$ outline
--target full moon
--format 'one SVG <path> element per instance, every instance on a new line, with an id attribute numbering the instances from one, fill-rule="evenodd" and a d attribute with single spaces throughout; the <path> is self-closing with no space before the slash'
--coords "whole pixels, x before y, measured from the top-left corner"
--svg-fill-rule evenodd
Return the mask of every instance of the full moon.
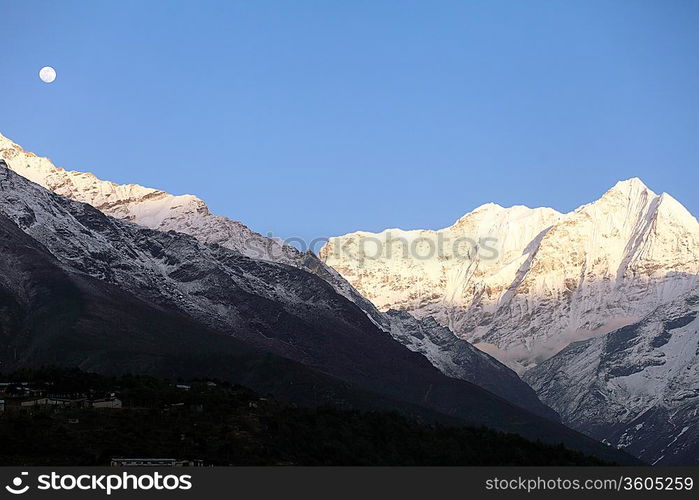
<path id="1" fill-rule="evenodd" d="M 51 83 L 55 80 L 57 75 L 55 69 L 49 66 L 44 66 L 46 67 L 41 68 L 39 72 L 39 76 L 41 80 L 45 83 Z"/>

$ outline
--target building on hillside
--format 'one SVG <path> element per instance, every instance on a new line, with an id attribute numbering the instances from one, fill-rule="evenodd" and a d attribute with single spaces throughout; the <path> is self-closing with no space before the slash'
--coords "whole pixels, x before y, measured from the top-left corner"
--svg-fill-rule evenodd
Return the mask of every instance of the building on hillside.
<path id="1" fill-rule="evenodd" d="M 113 467 L 199 467 L 203 466 L 203 460 L 179 460 L 171 458 L 112 458 L 110 465 Z"/>
<path id="2" fill-rule="evenodd" d="M 51 396 L 47 398 L 46 405 L 50 406 L 63 407 L 78 407 L 80 408 L 85 406 L 86 398 L 82 397 L 57 397 Z"/>
<path id="3" fill-rule="evenodd" d="M 108 398 L 96 399 L 91 401 L 90 405 L 94 408 L 112 408 L 121 409 L 123 406 L 122 402 L 119 398 L 113 397 Z"/>
<path id="4" fill-rule="evenodd" d="M 35 398 L 23 400 L 19 401 L 19 406 L 24 408 L 29 407 L 45 406 L 49 404 L 49 399 L 44 397 L 42 398 Z"/>

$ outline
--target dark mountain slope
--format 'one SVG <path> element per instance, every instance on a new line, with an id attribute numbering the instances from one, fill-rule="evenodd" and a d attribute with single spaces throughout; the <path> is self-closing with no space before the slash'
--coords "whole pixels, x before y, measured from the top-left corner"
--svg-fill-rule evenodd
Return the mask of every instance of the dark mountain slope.
<path id="1" fill-rule="evenodd" d="M 366 409 L 399 409 L 408 415 L 454 423 L 455 419 L 444 417 L 429 410 L 386 398 L 366 391 L 295 362 L 251 347 L 232 337 L 215 332 L 183 315 L 154 306 L 115 287 L 81 274 L 68 271 L 44 248 L 5 217 L 0 216 L 0 366 L 3 373 L 19 368 L 54 364 L 75 367 L 99 373 L 136 373 L 175 377 L 207 376 L 242 384 L 264 393 L 271 393 L 280 398 L 310 405 L 333 404 L 343 407 Z"/>
<path id="2" fill-rule="evenodd" d="M 450 377 L 469 381 L 539 415 L 558 421 L 559 417 L 555 411 L 541 403 L 532 388 L 522 381 L 516 373 L 489 355 L 478 349 L 468 342 L 457 337 L 447 328 L 440 325 L 430 316 L 419 320 L 406 311 L 389 310 L 385 315 L 391 319 L 391 335 L 411 350 L 422 354 L 443 373 Z"/>

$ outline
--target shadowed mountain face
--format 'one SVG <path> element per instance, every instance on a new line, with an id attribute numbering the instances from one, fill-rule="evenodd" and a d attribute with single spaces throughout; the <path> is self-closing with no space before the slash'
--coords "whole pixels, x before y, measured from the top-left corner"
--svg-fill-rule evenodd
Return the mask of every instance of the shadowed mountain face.
<path id="1" fill-rule="evenodd" d="M 381 401 L 395 400 L 425 407 L 467 422 L 482 424 L 550 442 L 557 442 L 616 461 L 626 461 L 630 458 L 553 422 L 535 416 L 468 382 L 447 378 L 420 355 L 409 351 L 371 321 L 361 309 L 316 275 L 290 266 L 254 260 L 222 247 L 203 245 L 190 236 L 150 230 L 108 217 L 92 207 L 60 197 L 24 179 L 0 164 L 0 210 L 3 238 L 2 321 L 3 361 L 8 367 L 51 362 L 101 371 L 141 371 L 172 375 L 217 374 L 263 391 L 265 387 L 285 387 L 292 397 L 294 376 L 310 384 L 297 391 L 301 400 L 318 387 L 343 387 L 335 380 L 345 381 L 345 398 L 369 398 L 356 394 L 379 393 Z M 342 399 L 342 391 L 325 399 Z M 245 376 L 264 380 L 252 384 Z"/>
<path id="2" fill-rule="evenodd" d="M 665 465 L 699 465 L 699 320 L 699 288 L 668 304 L 662 305 L 642 320 L 604 336 L 573 344 L 552 358 L 525 374 L 525 378 L 546 402 L 559 411 L 566 423 L 588 434 L 629 452 L 652 464 Z"/>
<path id="3" fill-rule="evenodd" d="M 406 312 L 390 310 L 386 314 L 391 320 L 391 335 L 411 350 L 423 354 L 431 363 L 448 376 L 472 382 L 514 403 L 535 413 L 557 421 L 559 417 L 555 411 L 541 403 L 533 389 L 520 379 L 516 373 L 492 357 L 463 340 L 458 338 L 447 328 L 440 325 L 431 317 L 420 320 Z"/>
<path id="4" fill-rule="evenodd" d="M 146 302 L 112 285 L 65 268 L 41 244 L 21 231 L 12 221 L 0 214 L 0 370 L 8 372 L 20 367 L 53 364 L 76 366 L 86 370 L 104 373 L 145 373 L 171 377 L 208 376 L 234 381 L 280 397 L 314 405 L 332 402 L 365 408 L 393 408 L 398 403 L 364 391 L 293 361 L 255 349 L 234 338 L 212 330 L 184 315 Z M 403 405 L 408 412 L 415 410 Z"/>

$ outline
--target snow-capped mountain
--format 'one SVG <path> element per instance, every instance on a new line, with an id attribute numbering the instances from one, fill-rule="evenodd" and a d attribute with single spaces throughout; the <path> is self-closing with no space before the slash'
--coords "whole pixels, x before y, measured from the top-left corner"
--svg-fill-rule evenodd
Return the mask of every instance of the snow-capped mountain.
<path id="1" fill-rule="evenodd" d="M 4 158 L 10 168 L 24 177 L 62 196 L 91 205 L 108 215 L 160 231 L 175 231 L 193 236 L 199 241 L 233 250 L 251 258 L 289 265 L 313 273 L 327 282 L 340 294 L 360 307 L 377 326 L 388 333 L 399 331 L 410 332 L 416 331 L 415 319 L 401 315 L 386 315 L 379 312 L 372 303 L 360 295 L 339 273 L 310 253 L 303 253 L 274 239 L 263 237 L 239 222 L 211 213 L 203 201 L 192 195 L 172 195 L 162 191 L 137 185 L 120 185 L 99 179 L 92 174 L 66 170 L 55 167 L 49 159 L 26 152 L 18 145 L 0 134 L 0 158 Z M 518 377 L 512 377 L 510 369 L 494 360 L 484 363 L 482 356 L 463 357 L 460 352 L 470 352 L 464 341 L 455 344 L 463 347 L 455 353 L 461 368 L 457 371 L 451 370 L 450 364 L 429 356 L 430 361 L 445 374 L 479 385 L 535 413 L 558 420 L 556 413 L 541 403 Z M 432 351 L 431 344 L 416 348 L 420 341 L 404 333 L 394 337 L 415 351 L 425 354 Z M 468 367 L 469 360 L 476 364 Z M 431 325 L 424 325 L 429 330 Z"/>
<path id="2" fill-rule="evenodd" d="M 482 206 L 440 231 L 387 230 L 380 234 L 358 233 L 332 239 L 321 252 L 322 260 L 260 235 L 240 223 L 211 213 L 202 200 L 190 195 L 176 196 L 155 189 L 104 182 L 91 174 L 65 171 L 0 136 L 0 157 L 10 166 L 0 165 L 0 213 L 58 261 L 64 270 L 109 284 L 155 309 L 183 314 L 212 331 L 230 335 L 257 349 L 293 360 L 361 388 L 477 422 L 538 437 L 547 432 L 584 450 L 595 446 L 523 414 L 490 393 L 442 375 L 476 384 L 540 416 L 557 417 L 513 371 L 482 351 L 489 352 L 519 371 L 535 366 L 573 342 L 593 338 L 590 345 L 622 326 L 636 324 L 660 305 L 671 303 L 699 285 L 698 221 L 668 194 L 656 195 L 636 179 L 620 182 L 596 201 L 565 215 L 548 208 Z M 680 413 L 697 410 L 689 403 L 682 407 L 644 403 L 648 415 L 659 414 L 654 428 L 648 420 L 643 426 L 665 436 L 664 447 L 635 446 L 651 438 L 626 427 L 610 430 L 609 418 L 621 419 L 617 413 L 601 416 L 596 428 L 583 427 L 570 415 L 595 411 L 592 396 L 584 396 L 585 407 L 572 408 L 580 398 L 562 382 L 551 380 L 559 359 L 568 359 L 575 344 L 528 374 L 528 379 L 570 425 L 660 463 L 686 463 L 689 455 L 670 452 L 676 458 L 660 458 L 677 442 L 682 442 L 694 421 Z M 661 420 L 668 414 L 683 424 L 681 429 L 662 427 Z M 631 362 L 628 349 L 619 351 L 617 362 Z M 584 363 L 592 364 L 599 351 L 586 351 Z M 690 373 L 695 364 L 666 363 L 683 369 Z M 84 363 L 101 363 L 102 358 L 89 354 Z M 657 389 L 663 374 L 652 372 Z M 648 359 L 663 357 L 654 351 Z M 610 389 L 609 402 L 618 393 Z M 15 290 L 25 295 L 24 284 Z M 479 351 L 466 340 L 478 343 Z"/>
<path id="3" fill-rule="evenodd" d="M 351 401 L 375 408 L 398 408 L 416 413 L 434 411 L 462 422 L 486 426 L 553 443 L 565 442 L 569 447 L 622 463 L 633 463 L 629 456 L 615 451 L 558 423 L 529 412 L 469 382 L 446 377 L 423 356 L 406 348 L 370 320 L 365 312 L 316 275 L 289 265 L 253 259 L 221 246 L 205 244 L 184 233 L 157 231 L 107 216 L 91 206 L 59 196 L 13 172 L 0 159 L 0 268 L 6 270 L 0 280 L 0 310 L 5 311 L 0 332 L 12 334 L 0 340 L 0 362 L 7 366 L 21 366 L 23 361 L 63 364 L 110 371 L 167 369 L 170 376 L 192 375 L 191 363 L 196 361 L 196 370 L 247 380 L 247 370 L 258 375 L 270 366 L 263 384 L 290 397 L 343 405 Z M 192 332 L 200 332 L 207 337 L 202 346 Z M 34 303 L 39 296 L 40 308 L 21 306 Z M 177 359 L 187 360 L 188 367 L 177 364 Z M 232 345 L 221 339 L 236 339 Z"/>
<path id="4" fill-rule="evenodd" d="M 526 373 L 525 378 L 545 402 L 558 410 L 566 423 L 594 437 L 626 450 L 651 464 L 666 465 L 699 465 L 699 288 L 661 306 L 640 321 L 603 336 L 572 344 L 556 355 Z"/>
<path id="5" fill-rule="evenodd" d="M 650 462 L 660 464 L 697 464 L 698 449 L 699 375 L 697 317 L 699 277 L 699 222 L 668 194 L 656 195 L 637 178 L 617 183 L 598 200 L 564 215 L 550 209 L 485 205 L 462 217 L 454 226 L 438 231 L 404 231 L 393 229 L 377 234 L 359 232 L 332 239 L 321 251 L 321 257 L 382 310 L 398 307 L 424 320 L 435 320 L 521 372 L 542 400 L 560 413 L 564 423 Z M 455 350 L 453 346 L 436 347 L 425 341 L 418 347 L 437 365 L 450 366 Z"/>
<path id="6" fill-rule="evenodd" d="M 50 159 L 25 151 L 22 147 L 0 134 L 0 159 L 4 159 L 10 168 L 24 177 L 56 193 L 79 202 L 87 203 L 108 215 L 160 231 L 175 231 L 191 235 L 203 243 L 216 244 L 252 258 L 286 264 L 315 273 L 332 285 L 336 291 L 359 305 L 376 322 L 380 324 L 378 311 L 333 269 L 319 261 L 311 252 L 303 253 L 277 239 L 264 237 L 237 221 L 211 213 L 204 201 L 192 195 L 173 195 L 160 190 L 133 184 L 121 185 L 99 179 L 94 174 L 67 170 L 54 166 Z"/>
<path id="7" fill-rule="evenodd" d="M 407 310 L 419 318 L 434 317 L 439 323 L 521 372 L 553 355 L 572 342 L 604 334 L 642 318 L 660 304 L 671 301 L 699 284 L 699 222 L 679 203 L 666 193 L 656 195 L 637 178 L 619 182 L 598 200 L 564 215 L 548 208 L 504 207 L 489 203 L 460 218 L 453 226 L 437 231 L 415 231 L 387 230 L 379 234 L 359 232 L 331 239 L 319 256 L 381 310 L 394 309 Z"/>

